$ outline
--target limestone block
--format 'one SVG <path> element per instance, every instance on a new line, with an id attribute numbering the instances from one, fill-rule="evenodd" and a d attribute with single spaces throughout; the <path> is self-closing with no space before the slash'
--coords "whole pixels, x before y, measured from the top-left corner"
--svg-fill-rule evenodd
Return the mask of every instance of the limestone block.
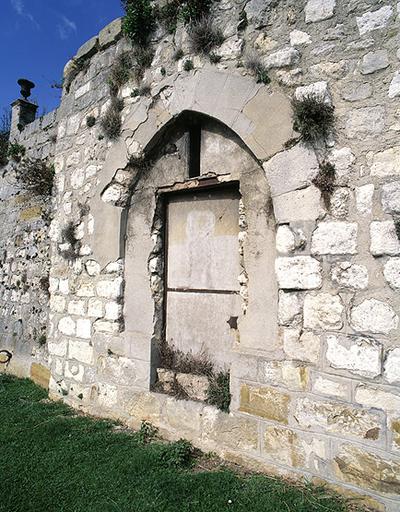
<path id="1" fill-rule="evenodd" d="M 68 313 L 74 315 L 84 316 L 85 314 L 85 302 L 80 300 L 73 300 L 69 302 L 68 307 Z"/>
<path id="2" fill-rule="evenodd" d="M 400 175 L 400 146 L 395 146 L 381 152 L 375 153 L 371 152 L 367 153 L 367 163 L 370 167 L 371 172 L 371 176 L 375 176 L 380 178 L 384 178 L 393 176 L 396 177 Z"/>
<path id="3" fill-rule="evenodd" d="M 289 325 L 297 320 L 301 314 L 302 310 L 302 302 L 299 294 L 291 292 L 288 293 L 281 290 L 279 293 L 278 320 L 280 325 Z"/>
<path id="4" fill-rule="evenodd" d="M 58 357 L 65 357 L 67 352 L 67 341 L 62 339 L 61 340 L 53 341 L 48 341 L 47 347 L 50 355 Z"/>
<path id="5" fill-rule="evenodd" d="M 274 5 L 274 0 L 251 0 L 246 4 L 245 9 L 246 15 L 248 22 L 252 24 L 256 29 L 264 27 L 268 24 L 269 18 L 269 14 L 271 9 Z"/>
<path id="6" fill-rule="evenodd" d="M 121 36 L 122 32 L 122 18 L 117 18 L 110 23 L 99 32 L 99 44 L 102 49 L 106 48 L 110 45 Z"/>
<path id="7" fill-rule="evenodd" d="M 78 319 L 76 322 L 76 335 L 78 338 L 89 339 L 91 338 L 91 321 L 88 319 Z"/>
<path id="8" fill-rule="evenodd" d="M 400 181 L 396 181 L 383 185 L 382 190 L 382 203 L 383 209 L 386 213 L 395 214 L 400 214 Z"/>
<path id="9" fill-rule="evenodd" d="M 361 36 L 368 32 L 379 29 L 385 28 L 393 14 L 393 10 L 391 6 L 386 5 L 375 11 L 366 12 L 361 16 L 356 18 L 356 22 Z"/>
<path id="10" fill-rule="evenodd" d="M 338 188 L 332 193 L 330 201 L 330 212 L 333 217 L 338 218 L 347 218 L 349 213 L 350 192 L 348 188 L 342 187 L 343 188 Z"/>
<path id="11" fill-rule="evenodd" d="M 298 399 L 294 415 L 296 420 L 303 429 L 319 429 L 325 432 L 330 432 L 344 436 L 352 436 L 363 439 L 378 440 L 381 429 L 381 416 L 377 414 L 371 413 L 366 410 L 348 405 L 341 402 L 327 401 L 317 401 L 306 397 Z"/>
<path id="12" fill-rule="evenodd" d="M 123 286 L 123 277 L 118 277 L 113 280 L 99 281 L 97 284 L 96 288 L 98 296 L 110 299 L 115 299 L 119 298 L 122 294 Z"/>
<path id="13" fill-rule="evenodd" d="M 374 190 L 374 184 L 366 184 L 355 189 L 356 203 L 356 207 L 358 212 L 364 215 L 368 215 L 372 213 L 372 205 Z"/>
<path id="14" fill-rule="evenodd" d="M 281 392 L 274 388 L 268 387 L 258 387 L 242 384 L 240 392 L 240 411 L 282 423 L 287 424 L 288 422 L 289 407 L 290 403 L 290 395 L 286 393 Z"/>
<path id="15" fill-rule="evenodd" d="M 98 37 L 94 36 L 82 45 L 78 50 L 76 56 L 75 54 L 75 59 L 79 59 L 88 58 L 92 56 L 93 54 L 97 52 L 98 46 Z"/>
<path id="16" fill-rule="evenodd" d="M 305 32 L 303 32 L 299 30 L 294 30 L 290 32 L 290 42 L 291 46 L 299 46 L 311 44 L 312 40 L 310 36 L 310 35 Z"/>
<path id="17" fill-rule="evenodd" d="M 276 245 L 277 251 L 286 254 L 294 251 L 296 247 L 296 239 L 295 234 L 292 230 L 288 225 L 283 225 L 278 227 L 276 235 Z"/>
<path id="18" fill-rule="evenodd" d="M 203 376 L 195 375 L 184 373 L 176 373 L 176 379 L 177 383 L 181 386 L 190 399 L 202 401 L 206 401 L 209 385 L 209 381 L 207 377 Z"/>
<path id="19" fill-rule="evenodd" d="M 204 406 L 202 403 L 197 403 L 192 401 L 178 400 L 171 397 L 167 397 L 163 414 L 163 423 L 165 422 L 170 433 L 171 431 L 176 431 L 180 438 L 184 437 L 190 440 L 197 440 L 201 435 L 202 414 Z"/>
<path id="20" fill-rule="evenodd" d="M 299 329 L 285 329 L 283 336 L 283 348 L 286 355 L 291 359 L 313 363 L 317 363 L 319 359 L 321 342 L 320 337 L 313 333 L 307 331 L 300 333 Z"/>
<path id="21" fill-rule="evenodd" d="M 280 68 L 285 67 L 292 66 L 298 63 L 300 59 L 300 55 L 299 51 L 292 47 L 288 47 L 273 53 L 264 58 L 263 62 L 266 68 L 270 69 L 273 68 Z"/>
<path id="22" fill-rule="evenodd" d="M 353 445 L 344 445 L 341 449 L 335 459 L 336 466 L 335 471 L 338 478 L 347 483 L 383 494 L 398 497 L 400 489 L 400 462 L 396 459 L 392 459 L 389 455 L 383 459 L 384 455 L 365 451 L 358 447 Z"/>
<path id="23" fill-rule="evenodd" d="M 76 295 L 79 297 L 93 297 L 95 294 L 94 286 L 92 282 L 82 282 L 78 287 L 76 291 Z"/>
<path id="24" fill-rule="evenodd" d="M 341 299 L 338 295 L 333 295 L 326 293 L 322 293 L 314 295 L 307 294 L 305 298 L 304 307 L 304 327 L 311 329 L 325 329 L 338 330 L 343 326 L 343 322 L 342 318 L 344 309 Z"/>
<path id="25" fill-rule="evenodd" d="M 374 256 L 378 256 L 386 254 L 389 255 L 396 255 L 400 254 L 400 242 L 397 236 L 395 226 L 393 221 L 373 221 L 370 226 L 370 234 L 371 240 L 370 251 Z"/>
<path id="26" fill-rule="evenodd" d="M 90 91 L 91 87 L 91 82 L 87 82 L 87 83 L 78 88 L 75 93 L 75 99 L 78 99 Z"/>
<path id="27" fill-rule="evenodd" d="M 329 365 L 333 368 L 347 370 L 352 373 L 366 377 L 373 378 L 380 375 L 382 371 L 382 348 L 381 344 L 371 339 L 363 337 L 357 337 L 341 335 L 329 335 L 327 338 L 327 346 L 326 359 Z"/>
<path id="28" fill-rule="evenodd" d="M 126 188 L 124 186 L 117 183 L 112 183 L 112 184 L 108 186 L 101 196 L 102 200 L 107 203 L 113 203 L 120 202 L 125 196 L 127 192 Z"/>
<path id="29" fill-rule="evenodd" d="M 66 303 L 66 299 L 64 297 L 57 295 L 52 295 L 50 298 L 50 303 L 49 303 L 51 311 L 57 313 L 63 313 L 65 310 Z"/>
<path id="30" fill-rule="evenodd" d="M 355 401 L 365 407 L 376 409 L 380 409 L 389 412 L 396 412 L 400 411 L 400 395 L 392 393 L 381 388 L 365 384 L 361 384 L 357 386 L 355 394 Z"/>
<path id="31" fill-rule="evenodd" d="M 102 382 L 98 382 L 97 385 L 98 394 L 97 395 L 97 401 L 100 406 L 109 409 L 114 409 L 118 401 L 118 389 L 116 386 L 106 383 Z"/>
<path id="32" fill-rule="evenodd" d="M 88 304 L 88 315 L 89 317 L 102 318 L 104 315 L 103 304 L 101 299 L 94 298 L 90 298 Z"/>
<path id="33" fill-rule="evenodd" d="M 238 59 L 242 54 L 244 46 L 244 40 L 235 36 L 226 40 L 225 40 L 223 44 L 218 48 L 218 55 L 224 60 L 234 59 Z"/>
<path id="34" fill-rule="evenodd" d="M 275 268 L 278 282 L 281 289 L 315 289 L 320 287 L 322 283 L 321 269 L 321 265 L 319 261 L 309 256 L 298 256 L 296 257 L 277 257 L 275 264 Z"/>
<path id="35" fill-rule="evenodd" d="M 273 157 L 267 162 L 263 164 L 264 169 L 271 189 L 271 193 L 273 197 L 295 190 L 303 188 L 311 183 L 319 171 L 319 166 L 314 152 L 311 150 L 301 145 L 297 145 L 291 149 L 280 153 Z"/>
<path id="36" fill-rule="evenodd" d="M 308 369 L 303 365 L 296 362 L 288 361 L 264 361 L 260 363 L 260 370 L 259 374 L 262 381 L 269 384 L 282 386 L 286 388 L 300 391 L 300 390 L 304 391 L 308 383 Z"/>
<path id="37" fill-rule="evenodd" d="M 305 19 L 306 23 L 316 22 L 331 18 L 334 14 L 334 10 L 336 5 L 336 0 L 308 0 L 305 9 Z"/>
<path id="38" fill-rule="evenodd" d="M 257 37 L 254 43 L 254 46 L 257 51 L 261 54 L 263 54 L 267 53 L 276 48 L 279 44 L 276 40 L 274 40 L 268 36 L 265 32 L 261 32 Z"/>
<path id="39" fill-rule="evenodd" d="M 103 333 L 113 334 L 117 334 L 121 331 L 121 327 L 120 323 L 116 322 L 110 321 L 97 320 L 94 324 L 94 328 L 96 332 Z"/>
<path id="40" fill-rule="evenodd" d="M 313 185 L 306 188 L 279 195 L 274 197 L 273 202 L 274 212 L 276 221 L 280 223 L 299 221 L 305 221 L 316 220 L 321 214 L 323 210 L 321 206 L 321 193 L 318 188 Z"/>
<path id="41" fill-rule="evenodd" d="M 71 336 L 75 335 L 76 329 L 76 325 L 74 320 L 70 317 L 65 317 L 61 318 L 58 324 L 58 330 L 62 333 L 66 335 Z"/>
<path id="42" fill-rule="evenodd" d="M 342 96 L 346 101 L 353 102 L 360 101 L 369 98 L 372 94 L 372 86 L 368 83 L 358 83 L 353 81 L 344 85 L 342 91 Z"/>
<path id="43" fill-rule="evenodd" d="M 100 274 L 101 267 L 100 266 L 95 260 L 89 260 L 85 263 L 85 267 L 87 272 L 89 276 L 95 276 Z"/>
<path id="44" fill-rule="evenodd" d="M 361 73 L 365 75 L 373 73 L 379 70 L 386 69 L 389 65 L 389 61 L 388 54 L 387 50 L 378 50 L 371 52 L 367 53 L 363 58 L 361 65 Z"/>
<path id="45" fill-rule="evenodd" d="M 273 460 L 291 467 L 304 467 L 305 461 L 305 454 L 303 450 L 297 433 L 290 429 L 274 426 L 267 426 L 264 435 L 263 452 L 265 456 Z"/>
<path id="46" fill-rule="evenodd" d="M 174 386 L 175 378 L 175 372 L 161 368 L 157 368 L 157 387 L 159 387 L 163 392 L 168 393 L 169 393 L 173 390 Z"/>
<path id="47" fill-rule="evenodd" d="M 363 265 L 353 264 L 349 261 L 336 263 L 332 266 L 331 275 L 332 281 L 340 287 L 349 288 L 360 290 L 367 288 L 369 279 L 367 267 Z"/>
<path id="48" fill-rule="evenodd" d="M 363 332 L 367 332 L 389 334 L 391 330 L 397 329 L 399 321 L 398 316 L 390 305 L 385 302 L 375 299 L 367 299 L 352 308 L 350 316 L 350 322 L 354 330 Z"/>
<path id="49" fill-rule="evenodd" d="M 311 252 L 316 255 L 335 254 L 355 254 L 357 251 L 357 245 L 358 225 L 355 223 L 350 223 L 338 221 L 333 221 L 329 222 L 321 222 L 313 232 L 311 244 Z"/>
<path id="50" fill-rule="evenodd" d="M 105 318 L 108 320 L 118 320 L 122 318 L 123 310 L 122 305 L 117 302 L 107 302 L 105 306 Z"/>
<path id="51" fill-rule="evenodd" d="M 31 379 L 38 385 L 46 389 L 49 389 L 50 375 L 50 370 L 42 364 L 36 363 L 31 363 L 30 375 Z"/>
<path id="52" fill-rule="evenodd" d="M 213 407 L 205 407 L 203 412 L 202 427 L 202 439 L 208 444 L 212 443 L 211 446 L 220 447 L 228 447 L 235 450 L 252 451 L 256 451 L 258 447 L 258 422 L 251 418 L 246 418 L 224 413 Z"/>
<path id="53" fill-rule="evenodd" d="M 366 107 L 355 109 L 350 111 L 346 125 L 346 130 L 347 136 L 351 139 L 363 140 L 364 138 L 376 136 L 383 132 L 385 125 L 386 114 L 385 107 L 381 106 L 375 106 L 371 107 Z"/>
<path id="54" fill-rule="evenodd" d="M 319 394 L 335 397 L 340 399 L 349 400 L 350 396 L 351 388 L 348 382 L 338 380 L 326 375 L 318 375 L 315 379 L 313 384 L 312 389 L 314 393 Z"/>
<path id="55" fill-rule="evenodd" d="M 384 264 L 384 275 L 386 280 L 392 288 L 396 289 L 400 288 L 400 258 L 391 258 Z"/>
<path id="56" fill-rule="evenodd" d="M 69 359 L 75 359 L 81 362 L 89 365 L 93 365 L 94 361 L 94 356 L 93 347 L 87 342 L 80 341 L 74 340 L 70 340 L 69 343 L 68 355 Z"/>
<path id="57" fill-rule="evenodd" d="M 396 97 L 400 95 L 400 71 L 397 71 L 394 75 L 390 83 L 389 88 L 388 95 L 391 99 Z"/>
<path id="58" fill-rule="evenodd" d="M 355 156 L 349 147 L 344 147 L 340 149 L 333 149 L 329 156 L 329 160 L 335 168 L 336 180 L 336 185 L 347 185 L 351 177 L 352 170 L 352 166 L 355 161 Z"/>
<path id="59" fill-rule="evenodd" d="M 400 348 L 395 348 L 387 353 L 387 354 L 384 366 L 384 374 L 385 380 L 392 384 L 397 383 L 395 384 L 400 384 Z"/>
<path id="60" fill-rule="evenodd" d="M 66 361 L 65 370 L 65 376 L 67 379 L 71 379 L 77 382 L 81 382 L 82 383 L 84 378 L 85 368 L 82 364 L 77 363 L 74 361 Z"/>

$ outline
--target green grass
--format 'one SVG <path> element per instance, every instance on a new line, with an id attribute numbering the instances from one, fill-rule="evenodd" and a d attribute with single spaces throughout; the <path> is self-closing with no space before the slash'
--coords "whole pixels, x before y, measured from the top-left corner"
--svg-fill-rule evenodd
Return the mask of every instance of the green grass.
<path id="1" fill-rule="evenodd" d="M 230 511 L 263 512 L 343 512 L 348 510 L 343 501 L 328 495 L 323 489 L 292 486 L 280 480 L 258 475 L 245 477 L 226 470 L 203 472 L 192 470 L 197 461 L 187 464 L 190 446 L 187 442 L 165 443 L 159 441 L 147 442 L 155 435 L 149 424 L 144 425 L 141 432 L 116 431 L 114 422 L 93 419 L 78 415 L 64 404 L 46 401 L 46 393 L 29 381 L 0 375 L 0 479 L 1 483 L 0 512 L 198 512 Z"/>

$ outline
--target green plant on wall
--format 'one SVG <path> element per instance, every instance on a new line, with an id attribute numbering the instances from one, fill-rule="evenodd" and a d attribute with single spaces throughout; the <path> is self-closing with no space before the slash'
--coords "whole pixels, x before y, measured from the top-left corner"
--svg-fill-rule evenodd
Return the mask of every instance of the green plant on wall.
<path id="1" fill-rule="evenodd" d="M 155 18 L 153 9 L 150 0 L 122 0 L 122 3 L 125 10 L 125 15 L 123 21 L 123 33 L 135 44 L 141 46 L 145 46 L 155 26 Z"/>
<path id="2" fill-rule="evenodd" d="M 183 5 L 180 11 L 180 17 L 186 24 L 193 23 L 199 20 L 203 17 L 208 15 L 212 4 L 212 0 L 187 0 Z"/>
<path id="3" fill-rule="evenodd" d="M 296 131 L 300 133 L 302 139 L 305 143 L 313 145 L 325 142 L 329 135 L 333 132 L 334 126 L 334 108 L 331 104 L 327 103 L 322 99 L 311 93 L 300 98 L 295 97 L 292 99 L 293 119 L 293 126 Z"/>
<path id="4" fill-rule="evenodd" d="M 25 155 L 26 151 L 25 147 L 22 145 L 16 142 L 11 142 L 13 143 L 9 143 L 8 147 L 7 156 L 13 160 L 15 162 L 19 163 Z"/>
<path id="5" fill-rule="evenodd" d="M 16 180 L 22 188 L 32 193 L 37 196 L 46 197 L 50 197 L 52 194 L 55 170 L 53 165 L 46 160 L 31 158 L 24 158 L 14 169 Z"/>

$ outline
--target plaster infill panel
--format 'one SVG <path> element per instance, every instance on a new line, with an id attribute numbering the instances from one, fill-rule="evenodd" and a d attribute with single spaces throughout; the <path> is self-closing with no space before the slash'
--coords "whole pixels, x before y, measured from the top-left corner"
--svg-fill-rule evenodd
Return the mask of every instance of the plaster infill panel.
<path id="1" fill-rule="evenodd" d="M 193 293 L 183 292 L 168 292 L 167 319 L 167 330 L 166 334 L 168 344 L 186 353 L 198 354 L 204 352 L 219 368 L 229 368 L 232 356 L 232 348 L 236 338 L 236 330 L 230 327 L 229 320 L 240 315 L 241 307 L 241 298 L 236 294 Z"/>
<path id="2" fill-rule="evenodd" d="M 171 199 L 168 206 L 168 289 L 216 290 L 239 291 L 238 277 L 240 273 L 238 240 L 239 226 L 239 196 L 235 191 L 211 191 L 180 196 Z"/>

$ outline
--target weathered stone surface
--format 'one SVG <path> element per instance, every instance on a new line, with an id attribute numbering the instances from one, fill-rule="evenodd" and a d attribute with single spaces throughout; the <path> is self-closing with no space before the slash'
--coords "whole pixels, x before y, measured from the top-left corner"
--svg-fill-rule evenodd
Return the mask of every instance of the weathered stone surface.
<path id="1" fill-rule="evenodd" d="M 166 393 L 170 393 L 173 391 L 175 379 L 175 372 L 162 368 L 157 368 L 157 389 Z"/>
<path id="2" fill-rule="evenodd" d="M 388 95 L 391 99 L 396 97 L 400 95 L 400 71 L 397 71 L 394 75 L 390 83 L 389 88 Z"/>
<path id="3" fill-rule="evenodd" d="M 116 299 L 121 296 L 122 292 L 123 282 L 123 278 L 118 277 L 113 280 L 99 281 L 96 286 L 97 294 L 101 297 L 112 299 Z"/>
<path id="4" fill-rule="evenodd" d="M 347 370 L 355 374 L 370 378 L 373 378 L 381 374 L 382 368 L 382 348 L 379 343 L 371 339 L 360 337 L 353 337 L 341 335 L 331 335 L 327 337 L 327 347 L 326 358 L 329 365 L 334 368 Z"/>
<path id="5" fill-rule="evenodd" d="M 246 4 L 245 9 L 247 20 L 254 24 L 255 28 L 261 28 L 267 25 L 269 20 L 269 14 L 274 2 L 273 0 L 251 0 Z"/>
<path id="6" fill-rule="evenodd" d="M 300 440 L 297 433 L 290 429 L 274 426 L 267 426 L 264 435 L 264 447 L 263 451 L 267 457 L 271 458 L 291 467 L 298 467 L 304 465 L 306 457 L 301 445 Z"/>
<path id="7" fill-rule="evenodd" d="M 350 111 L 346 125 L 346 130 L 347 136 L 351 139 L 355 138 L 361 140 L 367 137 L 371 137 L 382 133 L 385 127 L 385 108 L 382 106 L 374 106 L 372 107 L 365 107 Z"/>
<path id="8" fill-rule="evenodd" d="M 400 348 L 395 348 L 387 353 L 386 359 L 384 365 L 384 376 L 387 381 L 392 384 L 396 383 L 400 383 Z"/>
<path id="9" fill-rule="evenodd" d="M 357 223 L 351 223 L 335 221 L 336 222 L 321 222 L 317 227 L 312 236 L 311 249 L 312 253 L 317 255 L 332 254 L 355 254 L 357 251 L 357 241 L 358 227 Z"/>
<path id="10" fill-rule="evenodd" d="M 75 56 L 75 59 L 79 59 L 88 58 L 92 56 L 93 54 L 97 52 L 98 46 L 98 37 L 94 36 L 83 44 L 78 50 Z"/>
<path id="11" fill-rule="evenodd" d="M 286 355 L 292 359 L 314 363 L 318 362 L 320 354 L 320 348 L 321 344 L 320 337 L 313 333 L 305 331 L 301 333 L 298 329 L 285 329 L 283 336 L 283 348 Z"/>
<path id="12" fill-rule="evenodd" d="M 396 289 L 400 288 L 400 258 L 391 258 L 384 264 L 384 275 L 386 280 L 392 288 Z"/>
<path id="13" fill-rule="evenodd" d="M 78 319 L 76 322 L 76 335 L 78 338 L 89 339 L 91 338 L 91 321 L 88 319 Z"/>
<path id="14" fill-rule="evenodd" d="M 375 453 L 364 451 L 356 446 L 346 445 L 341 448 L 339 454 L 335 457 L 336 467 L 336 473 L 339 478 L 345 482 L 355 485 L 362 488 L 371 490 L 388 495 L 396 495 L 400 494 L 400 462 L 396 459 L 385 458 Z"/>
<path id="15" fill-rule="evenodd" d="M 387 50 L 377 50 L 379 51 L 370 52 L 366 54 L 363 58 L 361 65 L 361 73 L 365 75 L 373 73 L 379 70 L 386 69 L 389 65 L 389 61 L 388 54 Z"/>
<path id="16" fill-rule="evenodd" d="M 296 247 L 296 239 L 295 234 L 288 225 L 283 225 L 278 227 L 276 235 L 276 247 L 278 251 L 284 254 L 287 254 L 294 251 Z"/>
<path id="17" fill-rule="evenodd" d="M 305 19 L 306 23 L 316 22 L 331 18 L 334 14 L 334 10 L 336 6 L 336 0 L 308 0 L 305 9 Z"/>
<path id="18" fill-rule="evenodd" d="M 268 387 L 256 387 L 245 384 L 241 385 L 240 398 L 240 411 L 282 423 L 287 424 L 288 422 L 289 407 L 290 403 L 290 396 L 286 393 L 281 392 L 274 388 Z"/>
<path id="19" fill-rule="evenodd" d="M 357 331 L 387 334 L 398 327 L 399 319 L 392 306 L 382 301 L 375 299 L 366 299 L 358 305 L 353 307 L 351 311 L 350 320 L 352 327 Z"/>
<path id="20" fill-rule="evenodd" d="M 286 48 L 269 55 L 263 59 L 264 65 L 268 68 L 279 68 L 291 66 L 295 65 L 300 59 L 300 55 L 299 51 L 291 47 Z"/>
<path id="21" fill-rule="evenodd" d="M 105 48 L 111 44 L 117 39 L 119 38 L 122 32 L 122 18 L 117 18 L 110 23 L 99 32 L 99 44 L 101 48 Z"/>
<path id="22" fill-rule="evenodd" d="M 381 29 L 386 27 L 390 19 L 393 14 L 393 11 L 391 6 L 386 5 L 375 11 L 370 11 L 365 13 L 361 16 L 356 18 L 356 20 L 360 35 L 362 35 L 373 30 Z"/>
<path id="23" fill-rule="evenodd" d="M 350 102 L 354 102 L 362 100 L 369 98 L 372 94 L 372 86 L 367 83 L 359 83 L 349 82 L 351 83 L 345 84 L 342 90 L 342 96 L 345 100 Z"/>
<path id="24" fill-rule="evenodd" d="M 305 366 L 295 362 L 289 361 L 266 361 L 264 362 L 260 362 L 260 370 L 259 375 L 262 382 L 275 385 L 279 385 L 289 389 L 298 390 L 305 390 L 308 383 L 308 370 Z"/>
<path id="25" fill-rule="evenodd" d="M 332 193 L 330 201 L 330 212 L 333 217 L 338 218 L 347 218 L 349 213 L 349 204 L 351 195 L 349 190 L 346 186 L 341 188 L 338 188 Z"/>
<path id="26" fill-rule="evenodd" d="M 333 149 L 330 154 L 329 159 L 330 163 L 335 166 L 335 179 L 336 185 L 347 185 L 351 177 L 352 173 L 352 166 L 355 161 L 355 156 L 350 148 L 344 147 L 340 149 Z"/>
<path id="27" fill-rule="evenodd" d="M 332 104 L 332 99 L 328 87 L 328 83 L 325 81 L 319 81 L 305 86 L 297 87 L 295 91 L 295 97 L 300 100 L 308 97 L 312 97 L 318 100 L 323 101 L 327 104 Z"/>
<path id="28" fill-rule="evenodd" d="M 393 221 L 375 221 L 371 223 L 370 230 L 371 243 L 370 250 L 373 255 L 378 256 L 386 254 L 389 255 L 396 255 L 400 254 L 400 242 L 397 236 L 396 229 Z"/>
<path id="29" fill-rule="evenodd" d="M 74 320 L 70 317 L 65 317 L 61 318 L 58 324 L 58 328 L 60 332 L 66 335 L 70 336 L 75 334 L 76 330 L 76 324 Z"/>
<path id="30" fill-rule="evenodd" d="M 381 388 L 362 384 L 357 386 L 355 394 L 355 401 L 366 407 L 371 408 L 394 412 L 400 411 L 400 395 L 392 393 Z"/>
<path id="31" fill-rule="evenodd" d="M 203 418 L 202 439 L 208 443 L 212 443 L 219 448 L 222 446 L 232 448 L 236 450 L 256 451 L 258 446 L 258 422 L 250 418 L 245 418 L 229 414 L 225 414 L 213 407 L 205 407 L 203 413 Z"/>
<path id="32" fill-rule="evenodd" d="M 379 436 L 381 428 L 381 420 L 379 415 L 370 413 L 363 409 L 350 406 L 342 403 L 329 401 L 318 401 L 307 398 L 300 398 L 297 403 L 295 414 L 296 420 L 302 428 L 311 429 L 319 429 L 341 435 L 345 435 L 352 436 L 364 439 L 376 440 Z"/>
<path id="33" fill-rule="evenodd" d="M 303 189 L 290 192 L 276 196 L 273 201 L 274 212 L 277 222 L 282 222 L 305 221 L 314 220 L 318 218 L 322 212 L 321 201 L 321 194 L 318 188 L 312 185 Z"/>
<path id="34" fill-rule="evenodd" d="M 310 36 L 310 35 L 305 32 L 303 32 L 299 30 L 293 30 L 290 34 L 290 42 L 291 46 L 299 46 L 311 44 L 312 40 Z"/>
<path id="35" fill-rule="evenodd" d="M 377 153 L 367 153 L 367 163 L 369 164 L 371 171 L 371 176 L 375 176 L 380 178 L 384 178 L 392 176 L 399 176 L 400 172 L 400 147 L 396 146 Z"/>
<path id="36" fill-rule="evenodd" d="M 30 371 L 30 376 L 33 381 L 38 385 L 46 389 L 50 388 L 49 387 L 50 377 L 51 374 L 49 369 L 43 365 L 38 363 L 32 363 Z"/>
<path id="37" fill-rule="evenodd" d="M 373 184 L 366 184 L 355 189 L 356 199 L 356 206 L 359 213 L 366 215 L 371 214 L 372 210 L 372 203 L 374 191 L 375 188 Z"/>
<path id="38" fill-rule="evenodd" d="M 80 341 L 74 340 L 70 340 L 69 345 L 68 351 L 68 355 L 70 359 L 75 359 L 79 361 L 89 365 L 93 364 L 94 360 L 94 354 L 93 347 L 87 342 Z"/>
<path id="39" fill-rule="evenodd" d="M 177 383 L 181 386 L 190 399 L 204 401 L 207 399 L 207 393 L 209 386 L 209 381 L 207 377 L 189 374 L 177 373 L 176 378 Z"/>
<path id="40" fill-rule="evenodd" d="M 382 190 L 382 204 L 383 208 L 386 213 L 395 214 L 400 214 L 400 181 L 397 181 L 383 185 Z"/>
<path id="41" fill-rule="evenodd" d="M 272 197 L 295 190 L 303 188 L 311 183 L 313 178 L 319 173 L 319 166 L 314 152 L 300 145 L 298 145 L 287 151 L 282 152 L 276 155 L 263 165 L 271 190 Z"/>
<path id="42" fill-rule="evenodd" d="M 298 294 L 291 292 L 288 293 L 280 290 L 279 295 L 279 302 L 278 317 L 280 325 L 289 325 L 297 319 L 301 315 L 302 309 L 302 302 Z"/>
<path id="43" fill-rule="evenodd" d="M 331 396 L 342 399 L 349 400 L 351 389 L 349 383 L 343 380 L 340 381 L 331 377 L 327 375 L 318 375 L 315 379 L 312 388 L 314 393 Z"/>
<path id="44" fill-rule="evenodd" d="M 315 289 L 320 287 L 322 282 L 321 271 L 321 265 L 319 261 L 309 256 L 299 256 L 295 257 L 280 257 L 276 259 L 275 269 L 280 289 Z"/>
<path id="45" fill-rule="evenodd" d="M 360 290 L 368 288 L 368 272 L 367 268 L 363 265 L 353 264 L 349 261 L 334 264 L 331 271 L 331 275 L 332 281 L 340 287 L 356 289 Z"/>
<path id="46" fill-rule="evenodd" d="M 322 293 L 315 295 L 307 294 L 305 298 L 304 307 L 304 327 L 312 329 L 326 329 L 337 330 L 341 328 L 343 324 L 343 316 L 344 308 L 340 297 L 336 295 L 332 295 L 327 293 Z"/>

